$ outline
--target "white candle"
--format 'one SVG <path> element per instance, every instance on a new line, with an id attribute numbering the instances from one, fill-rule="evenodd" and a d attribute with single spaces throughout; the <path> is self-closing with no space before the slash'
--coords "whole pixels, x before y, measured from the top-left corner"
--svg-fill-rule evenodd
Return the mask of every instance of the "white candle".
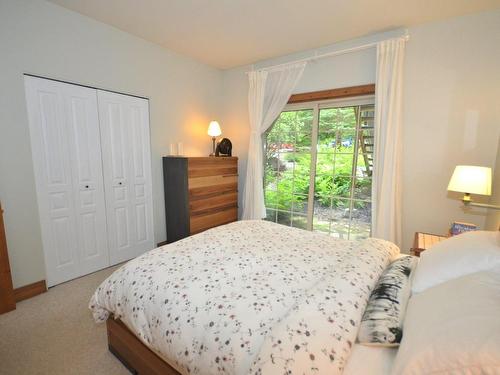
<path id="1" fill-rule="evenodd" d="M 183 144 L 182 142 L 178 142 L 177 145 L 177 154 L 179 155 L 183 155 Z"/>
<path id="2" fill-rule="evenodd" d="M 170 143 L 170 155 L 174 156 L 177 155 L 177 148 L 175 143 Z"/>

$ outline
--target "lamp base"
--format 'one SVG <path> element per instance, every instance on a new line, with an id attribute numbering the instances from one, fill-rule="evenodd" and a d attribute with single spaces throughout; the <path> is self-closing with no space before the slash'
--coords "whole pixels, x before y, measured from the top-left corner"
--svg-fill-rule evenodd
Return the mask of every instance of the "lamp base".
<path id="1" fill-rule="evenodd" d="M 212 157 L 216 157 L 216 144 L 215 146 L 216 141 L 216 137 L 212 137 L 212 144 L 213 148 L 212 153 L 208 156 Z"/>

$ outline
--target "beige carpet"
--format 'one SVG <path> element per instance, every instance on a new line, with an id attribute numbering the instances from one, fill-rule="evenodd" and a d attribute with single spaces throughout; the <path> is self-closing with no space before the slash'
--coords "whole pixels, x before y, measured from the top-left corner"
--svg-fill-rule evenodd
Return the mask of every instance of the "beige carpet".
<path id="1" fill-rule="evenodd" d="M 116 267 L 113 267 L 51 288 L 47 293 L 19 303 L 16 310 L 0 316 L 0 374 L 48 374 L 52 375 L 93 374 L 130 374 L 123 366 L 107 349 L 106 329 L 105 324 L 95 324 L 87 307 L 90 297 L 96 288 Z"/>

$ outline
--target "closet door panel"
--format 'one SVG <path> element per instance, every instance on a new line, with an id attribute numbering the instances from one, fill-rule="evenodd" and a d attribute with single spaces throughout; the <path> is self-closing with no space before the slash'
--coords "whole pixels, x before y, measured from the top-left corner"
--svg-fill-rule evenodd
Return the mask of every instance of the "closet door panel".
<path id="1" fill-rule="evenodd" d="M 101 159 L 99 125 L 96 90 L 40 78 L 25 76 L 25 83 L 37 194 L 47 275 L 47 285 L 51 286 L 103 268 L 109 265 Z"/>
<path id="2" fill-rule="evenodd" d="M 106 226 L 106 210 L 105 205 L 99 125 L 96 90 L 73 85 L 63 85 L 66 110 L 67 123 L 74 147 L 71 155 L 73 187 L 78 235 L 80 270 L 81 274 L 87 274 L 103 268 L 109 265 L 109 257 Z"/>
<path id="3" fill-rule="evenodd" d="M 153 248 L 151 175 L 149 137 L 149 121 L 148 100 L 108 92 L 98 91 L 98 98 L 101 123 L 100 128 L 101 132 L 106 201 L 108 216 L 110 259 L 112 264 L 118 263 L 133 258 Z"/>
<path id="4" fill-rule="evenodd" d="M 112 264 L 114 264 L 127 259 L 127 255 L 130 251 L 131 244 L 130 231 L 129 193 L 127 181 L 128 171 L 126 167 L 128 164 L 128 155 L 126 151 L 129 147 L 127 143 L 126 135 L 127 131 L 126 114 L 120 104 L 109 99 L 102 99 L 108 95 L 98 92 L 101 121 L 100 125 L 101 131 L 101 137 L 103 144 L 103 162 L 107 211 L 107 217 L 109 230 L 108 241 L 110 245 L 110 259 Z"/>
<path id="5" fill-rule="evenodd" d="M 99 102 L 101 114 L 101 135 L 103 143 L 103 159 L 104 175 L 106 187 L 107 217 L 109 225 L 110 260 L 113 264 L 119 262 L 114 254 L 128 251 L 131 244 L 129 232 L 129 194 L 127 180 L 128 171 L 126 167 L 128 163 L 126 151 L 128 147 L 126 136 L 127 131 L 126 114 L 118 103 L 108 100 L 103 102 L 101 99 L 102 95 L 99 93 Z"/>
<path id="6" fill-rule="evenodd" d="M 149 247 L 153 238 L 152 207 L 151 165 L 150 152 L 149 114 L 148 105 L 147 100 L 141 100 L 130 106 L 131 136 L 132 151 L 131 175 L 133 186 L 131 199 L 132 203 L 135 208 L 135 241 L 143 248 Z"/>
<path id="7" fill-rule="evenodd" d="M 77 235 L 74 211 L 73 186 L 69 154 L 71 149 L 69 132 L 65 122 L 65 114 L 63 94 L 59 83 L 32 77 L 25 77 L 25 83 L 35 177 L 37 189 L 37 197 L 47 273 L 47 285 L 51 286 L 80 275 L 79 267 Z"/>

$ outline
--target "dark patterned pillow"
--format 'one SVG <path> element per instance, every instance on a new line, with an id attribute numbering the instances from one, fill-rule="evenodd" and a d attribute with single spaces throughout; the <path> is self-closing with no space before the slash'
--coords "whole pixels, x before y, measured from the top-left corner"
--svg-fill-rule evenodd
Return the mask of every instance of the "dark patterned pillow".
<path id="1" fill-rule="evenodd" d="M 411 275 L 416 266 L 418 261 L 416 257 L 410 256 L 404 256 L 395 260 L 384 270 L 369 299 L 365 312 L 363 316 L 358 334 L 358 339 L 359 343 L 367 345 L 390 346 L 398 346 L 402 337 L 402 325 L 406 308 L 411 292 Z"/>

